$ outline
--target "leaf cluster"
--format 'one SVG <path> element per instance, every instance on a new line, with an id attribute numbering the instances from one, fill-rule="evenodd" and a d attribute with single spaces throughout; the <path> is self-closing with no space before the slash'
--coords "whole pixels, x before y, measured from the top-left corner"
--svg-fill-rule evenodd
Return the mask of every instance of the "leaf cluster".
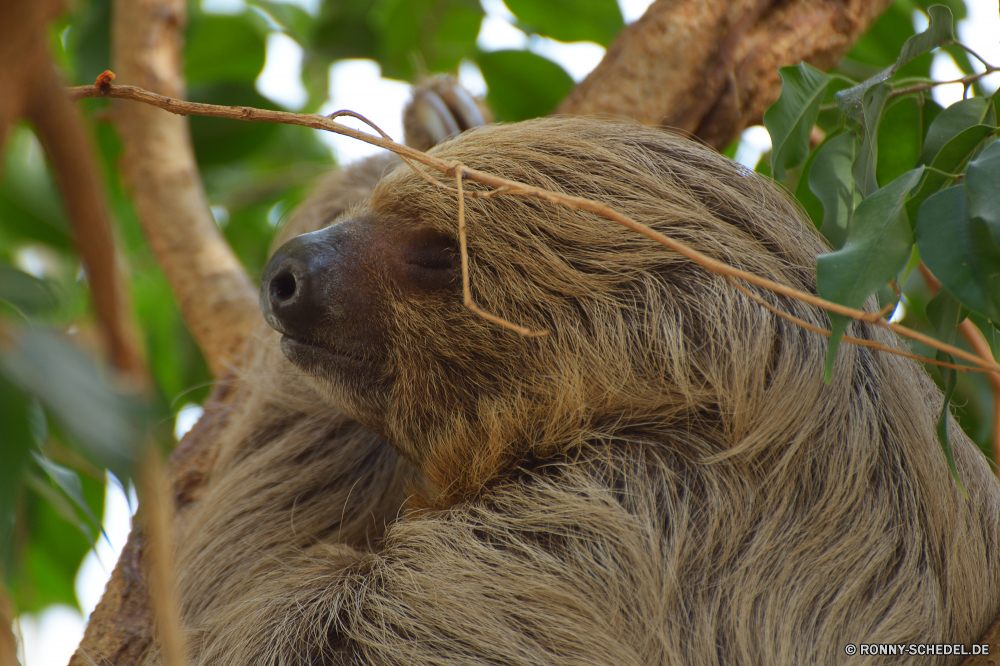
<path id="1" fill-rule="evenodd" d="M 898 22 L 897 4 L 853 52 L 883 67 L 860 83 L 846 75 L 843 70 L 867 71 L 849 60 L 836 72 L 824 73 L 805 63 L 780 69 L 783 85 L 780 99 L 765 113 L 764 123 L 773 140 L 769 170 L 774 179 L 787 185 L 833 248 L 817 258 L 817 285 L 821 298 L 859 309 L 873 294 L 898 305 L 916 301 L 925 306 L 913 324 L 930 329 L 940 341 L 954 343 L 957 326 L 971 314 L 997 348 L 995 328 L 1000 321 L 1000 214 L 995 201 L 1000 188 L 1000 145 L 997 141 L 999 93 L 984 97 L 968 58 L 970 51 L 955 39 L 952 8 L 944 5 L 927 6 L 928 28 L 903 40 L 889 64 L 877 59 L 886 55 L 884 44 L 875 40 L 884 22 Z M 928 78 L 930 51 L 949 49 L 964 72 L 966 98 L 944 109 L 929 96 L 938 83 Z M 959 381 L 955 369 L 939 368 L 946 396 L 939 423 L 939 438 L 954 475 L 955 469 L 947 428 L 948 404 Z M 831 330 L 826 373 L 829 379 L 840 342 L 851 323 L 848 318 L 830 312 Z M 925 287 L 911 289 L 906 279 L 921 260 L 942 285 L 932 299 Z M 938 353 L 938 361 L 953 363 L 949 354 Z M 985 74 L 997 69 L 984 61 Z"/>

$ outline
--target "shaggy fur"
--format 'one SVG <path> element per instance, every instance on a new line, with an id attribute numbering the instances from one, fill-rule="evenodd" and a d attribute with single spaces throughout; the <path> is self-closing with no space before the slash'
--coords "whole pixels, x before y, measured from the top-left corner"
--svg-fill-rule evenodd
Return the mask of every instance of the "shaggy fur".
<path id="1" fill-rule="evenodd" d="M 274 333 L 261 333 L 240 413 L 232 416 L 207 493 L 186 515 L 178 552 L 179 584 L 192 664 L 674 664 L 681 665 L 886 663 L 886 658 L 847 657 L 847 643 L 973 643 L 1000 608 L 1000 489 L 982 455 L 956 426 L 951 431 L 966 500 L 952 482 L 934 432 L 941 394 L 915 362 L 844 344 L 830 385 L 821 381 L 826 339 L 770 314 L 718 276 L 609 221 L 532 199 L 506 196 L 466 201 L 472 293 L 483 308 L 521 325 L 552 330 L 546 338 L 524 339 L 463 309 L 459 292 L 410 298 L 376 267 L 380 316 L 370 323 L 392 340 L 386 392 L 373 397 L 303 375 L 279 354 Z M 825 247 L 790 203 L 754 174 L 701 146 L 653 128 L 583 119 L 550 119 L 477 129 L 436 147 L 433 154 L 520 181 L 606 202 L 628 215 L 721 261 L 814 292 L 815 255 Z M 455 237 L 456 199 L 401 166 L 381 179 L 368 199 L 347 214 L 367 218 L 375 238 L 390 225 L 429 227 Z M 347 203 L 338 184 L 318 192 L 299 215 L 298 231 L 327 224 Z M 830 326 L 822 311 L 747 285 L 768 302 L 818 326 Z M 885 330 L 856 323 L 850 334 L 899 347 Z M 954 664 L 956 657 L 891 657 L 892 664 Z M 365 166 L 372 178 L 387 166 L 384 159 Z M 333 407 L 309 388 L 310 381 L 338 403 Z M 353 416 L 386 435 L 381 440 Z"/>

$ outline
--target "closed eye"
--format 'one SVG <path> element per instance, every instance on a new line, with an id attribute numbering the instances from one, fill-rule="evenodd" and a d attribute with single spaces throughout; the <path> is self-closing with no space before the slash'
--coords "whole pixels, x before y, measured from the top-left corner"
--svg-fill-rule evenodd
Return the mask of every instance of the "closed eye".
<path id="1" fill-rule="evenodd" d="M 438 255 L 423 257 L 409 257 L 405 263 L 429 270 L 454 271 L 456 267 L 454 257 L 449 253 L 444 255 L 438 254 Z"/>
<path id="2" fill-rule="evenodd" d="M 423 229 L 405 232 L 399 240 L 400 252 L 398 256 L 400 263 L 402 286 L 420 291 L 446 289 L 457 280 L 459 267 L 459 256 L 453 240 L 446 235 L 430 230 Z"/>

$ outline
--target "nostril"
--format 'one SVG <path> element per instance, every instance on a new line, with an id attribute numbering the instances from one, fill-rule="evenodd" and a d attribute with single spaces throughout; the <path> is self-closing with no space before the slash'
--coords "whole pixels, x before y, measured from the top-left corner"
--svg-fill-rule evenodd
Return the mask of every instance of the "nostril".
<path id="1" fill-rule="evenodd" d="M 291 271 L 285 270 L 272 278 L 269 289 L 272 299 L 277 302 L 285 302 L 294 297 L 297 289 L 296 280 Z"/>
<path id="2" fill-rule="evenodd" d="M 281 333 L 295 337 L 308 337 L 308 332 L 316 323 L 316 313 L 322 310 L 323 290 L 329 281 L 319 277 L 328 274 L 330 270 L 322 243 L 318 243 L 310 234 L 289 241 L 277 251 L 265 269 L 260 288 L 260 302 L 262 313 L 269 324 Z"/>

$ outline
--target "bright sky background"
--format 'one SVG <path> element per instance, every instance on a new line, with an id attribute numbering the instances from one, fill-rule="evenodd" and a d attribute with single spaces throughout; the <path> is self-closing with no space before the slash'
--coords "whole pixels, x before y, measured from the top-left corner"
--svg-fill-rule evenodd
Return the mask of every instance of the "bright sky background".
<path id="1" fill-rule="evenodd" d="M 23 666 L 65 666 L 82 637 L 85 619 L 97 604 L 130 529 L 130 506 L 119 484 L 108 483 L 104 519 L 108 541 L 102 540 L 84 561 L 76 578 L 76 592 L 85 614 L 64 606 L 52 607 L 38 616 L 24 614 L 18 619 L 24 648 L 19 655 Z M 409 96 L 409 84 L 381 78 L 379 66 L 372 61 L 354 60 L 337 63 L 330 71 L 331 98 L 320 112 L 325 113 L 348 107 L 371 119 L 397 141 L 402 140 L 401 111 Z M 510 23 L 512 16 L 501 0 L 480 0 L 487 13 L 477 40 L 484 51 L 525 47 L 562 65 L 577 82 L 581 80 L 599 63 L 605 52 L 602 46 L 588 42 L 568 44 L 526 35 Z M 305 103 L 306 93 L 300 81 L 302 52 L 299 46 L 288 36 L 275 32 L 268 37 L 266 65 L 256 84 L 261 93 L 290 110 L 298 110 Z M 992 63 L 1000 63 L 1000 21 L 996 0 L 966 0 L 970 18 L 958 24 L 959 39 Z M 753 168 L 762 153 L 770 149 L 770 139 L 762 126 L 746 129 L 736 159 Z M 378 151 L 370 145 L 321 131 L 321 136 L 342 164 Z M 485 94 L 485 83 L 475 64 L 467 63 L 460 70 L 460 81 L 472 94 Z M 937 80 L 958 79 L 962 74 L 945 54 L 937 55 L 931 74 Z M 175 431 L 178 438 L 192 426 L 202 411 L 198 405 L 186 404 L 178 413 Z M 203 10 L 221 13 L 241 12 L 245 7 L 243 0 L 202 0 Z M 640 17 L 652 0 L 618 0 L 627 23 Z M 933 97 L 944 106 L 962 98 L 962 85 L 936 87 Z M 285 0 L 316 15 L 320 0 Z M 1000 72 L 984 79 L 984 86 L 991 91 L 1000 86 Z"/>

